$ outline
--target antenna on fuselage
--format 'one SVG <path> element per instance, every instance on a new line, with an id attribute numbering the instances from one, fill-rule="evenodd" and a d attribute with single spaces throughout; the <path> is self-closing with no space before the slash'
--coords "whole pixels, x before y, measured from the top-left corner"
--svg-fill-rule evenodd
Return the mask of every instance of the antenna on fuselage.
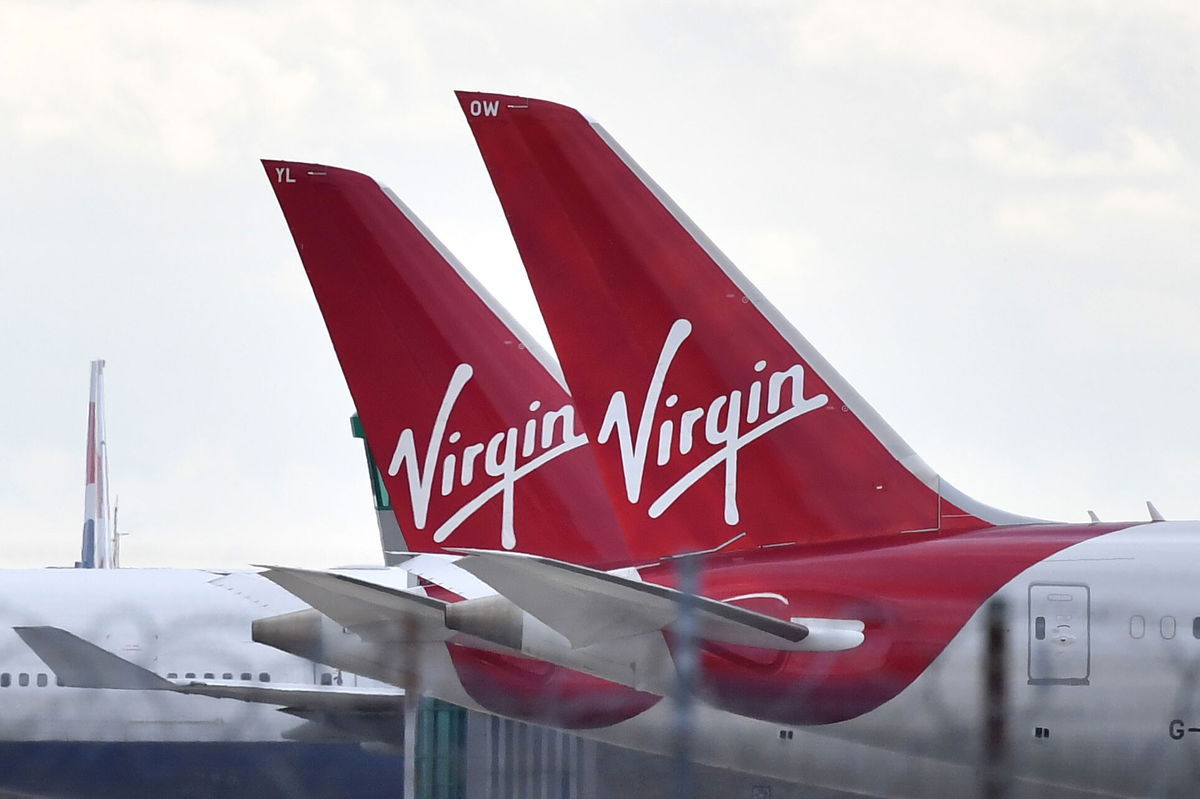
<path id="1" fill-rule="evenodd" d="M 1089 509 L 1087 512 L 1091 523 L 1098 523 L 1101 521 L 1098 515 L 1094 511 Z"/>
<path id="2" fill-rule="evenodd" d="M 1146 505 L 1152 522 L 1158 522 L 1165 521 L 1164 517 L 1151 501 L 1147 500 Z"/>

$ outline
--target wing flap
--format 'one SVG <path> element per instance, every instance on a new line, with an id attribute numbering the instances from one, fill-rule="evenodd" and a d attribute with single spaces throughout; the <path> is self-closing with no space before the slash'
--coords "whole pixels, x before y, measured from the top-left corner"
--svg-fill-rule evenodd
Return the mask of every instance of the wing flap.
<path id="1" fill-rule="evenodd" d="M 864 641 L 862 623 L 854 620 L 785 620 L 703 596 L 688 596 L 675 589 L 548 558 L 508 552 L 459 549 L 468 556 L 455 564 L 478 577 L 505 597 L 568 639 L 575 648 L 666 629 L 676 621 L 687 603 L 695 609 L 699 637 L 730 644 L 786 651 L 835 651 L 856 647 Z"/>
<path id="2" fill-rule="evenodd" d="M 232 699 L 253 703 L 281 705 L 286 708 L 333 713 L 362 713 L 403 712 L 404 692 L 399 689 L 361 689 L 336 686 L 311 686 L 291 684 L 241 684 L 211 681 L 192 681 L 173 688 L 177 693 Z"/>

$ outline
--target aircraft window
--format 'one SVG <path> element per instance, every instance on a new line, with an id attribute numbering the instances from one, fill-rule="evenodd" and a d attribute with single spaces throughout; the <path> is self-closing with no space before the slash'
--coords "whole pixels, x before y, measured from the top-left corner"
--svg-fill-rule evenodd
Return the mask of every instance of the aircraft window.
<path id="1" fill-rule="evenodd" d="M 29 673 L 20 673 L 18 676 L 18 683 L 20 687 L 25 687 L 29 685 Z"/>
<path id="2" fill-rule="evenodd" d="M 205 673 L 204 675 L 204 679 L 210 679 L 208 680 L 214 679 L 214 673 L 209 672 L 211 673 Z"/>
<path id="3" fill-rule="evenodd" d="M 328 686 L 333 684 L 332 673 L 323 673 L 320 677 L 320 684 Z"/>
<path id="4" fill-rule="evenodd" d="M 239 679 L 243 680 L 248 681 L 252 679 L 252 674 L 248 672 L 242 672 Z"/>
<path id="5" fill-rule="evenodd" d="M 1174 638 L 1176 631 L 1176 619 L 1172 616 L 1165 616 L 1161 618 L 1160 627 L 1160 632 L 1163 638 L 1168 640 Z"/>
<path id="6" fill-rule="evenodd" d="M 1045 640 L 1045 632 L 1046 624 L 1044 616 L 1038 616 L 1035 620 L 1035 638 L 1038 640 Z"/>
<path id="7" fill-rule="evenodd" d="M 1143 616 L 1139 615 L 1133 615 L 1130 620 L 1130 636 L 1134 639 L 1141 639 L 1145 633 L 1145 620 Z"/>
<path id="8" fill-rule="evenodd" d="M 270 682 L 270 677 L 269 673 L 263 672 L 259 674 L 259 681 L 266 683 L 266 682 Z"/>
<path id="9" fill-rule="evenodd" d="M 171 672 L 166 675 L 168 679 L 177 679 L 179 674 L 175 672 Z"/>
<path id="10" fill-rule="evenodd" d="M 1193 622 L 1192 629 L 1194 638 L 1200 639 L 1200 617 L 1194 617 Z"/>
<path id="11" fill-rule="evenodd" d="M 8 673 L 2 673 L 0 676 L 0 687 L 9 687 L 11 684 L 11 675 Z"/>
<path id="12" fill-rule="evenodd" d="M 56 686 L 60 687 L 64 687 L 64 683 L 61 677 L 56 676 L 55 681 Z"/>
<path id="13" fill-rule="evenodd" d="M 39 673 L 36 677 L 36 683 L 38 687 L 46 687 L 48 684 L 48 679 L 46 673 Z"/>
<path id="14" fill-rule="evenodd" d="M 189 672 L 184 675 L 186 679 L 194 679 L 196 675 L 194 672 Z"/>
<path id="15" fill-rule="evenodd" d="M 229 672 L 226 672 L 222 674 L 222 679 L 225 680 L 232 680 L 233 678 L 233 674 Z"/>

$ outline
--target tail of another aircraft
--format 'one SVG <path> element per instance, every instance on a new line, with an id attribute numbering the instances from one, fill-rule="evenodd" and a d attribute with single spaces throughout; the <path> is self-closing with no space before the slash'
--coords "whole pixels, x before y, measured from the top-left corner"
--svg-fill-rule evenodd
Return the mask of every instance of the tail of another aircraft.
<path id="1" fill-rule="evenodd" d="M 111 568 L 116 566 L 112 536 L 109 524 L 108 470 L 104 413 L 103 374 L 105 363 L 102 359 L 91 362 L 90 392 L 88 414 L 87 451 L 84 521 L 82 539 L 81 559 L 76 565 L 82 568 Z"/>
<path id="2" fill-rule="evenodd" d="M 790 542 L 821 542 L 914 531 L 960 530 L 1027 520 L 987 507 L 954 490 L 926 465 L 750 283 L 600 126 L 573 109 L 548 102 L 500 95 L 460 92 L 458 97 L 502 203 L 586 430 L 595 444 L 607 484 L 636 558 L 721 547 L 749 547 Z"/>
<path id="3" fill-rule="evenodd" d="M 576 422 L 571 401 L 545 355 L 392 193 L 363 174 L 320 165 L 278 161 L 262 162 L 289 225 L 336 350 L 370 446 L 382 469 L 384 485 L 409 548 L 431 552 L 446 547 L 505 548 L 587 563 L 626 562 L 629 556 L 593 457 Z"/>

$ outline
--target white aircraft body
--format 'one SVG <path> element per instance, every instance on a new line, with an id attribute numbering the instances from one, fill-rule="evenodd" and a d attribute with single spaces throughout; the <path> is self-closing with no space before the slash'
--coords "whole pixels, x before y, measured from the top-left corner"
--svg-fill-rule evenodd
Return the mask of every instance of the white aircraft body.
<path id="1" fill-rule="evenodd" d="M 402 692 L 250 641 L 249 632 L 254 619 L 303 608 L 303 604 L 254 572 L 159 569 L 47 569 L 0 571 L 0 788 L 53 796 L 207 795 L 240 796 L 392 796 L 401 781 L 400 730 Z M 113 689 L 66 687 L 13 628 L 52 626 L 70 632 L 161 678 L 165 684 L 142 690 L 84 664 L 81 672 L 92 681 L 112 680 Z M 349 572 L 394 585 L 396 573 L 381 568 Z M 375 725 L 362 725 L 357 712 L 365 706 L 384 711 Z"/>
<path id="2" fill-rule="evenodd" d="M 989 607 L 1001 609 L 996 621 L 1005 635 L 1001 665 L 1004 717 L 1000 781 L 1020 796 L 1187 796 L 1200 771 L 1192 744 L 1200 745 L 1200 694 L 1195 679 L 1200 661 L 1200 607 L 1194 598 L 1194 564 L 1200 556 L 1200 523 L 1153 522 L 1098 535 L 1031 566 L 999 589 L 961 628 L 928 667 L 896 697 L 853 719 L 814 726 L 757 719 L 701 703 L 691 709 L 691 756 L 698 762 L 850 793 L 876 796 L 981 795 L 990 731 L 981 718 L 988 701 L 983 665 L 988 662 Z M 423 692 L 466 706 L 495 713 L 504 709 L 497 696 L 480 691 L 444 643 L 409 644 L 399 654 L 394 639 L 371 643 L 354 597 L 382 608 L 392 598 L 394 619 L 412 617 L 400 595 L 414 592 L 372 589 L 341 577 L 297 570 L 281 570 L 267 575 L 320 605 L 339 622 L 281 636 L 274 620 L 259 622 L 257 635 L 282 646 L 319 647 L 328 664 L 343 663 L 397 685 L 418 669 Z M 613 662 L 616 652 L 646 652 L 647 641 L 574 649 L 564 640 L 555 650 L 536 617 L 525 616 L 526 641 L 541 640 L 529 654 L 642 691 L 651 689 L 666 698 L 631 713 L 623 697 L 601 692 L 587 705 L 597 719 L 612 714 L 629 718 L 590 728 L 567 723 L 574 734 L 648 752 L 671 755 L 677 739 L 678 712 L 668 688 L 655 675 L 633 674 Z M 415 571 L 464 587 L 473 575 L 450 573 L 472 559 L 449 557 L 435 571 L 424 556 Z M 581 607 L 558 617 L 565 626 L 589 624 L 602 609 Z M 458 632 L 456 646 L 516 654 L 520 645 L 506 649 Z M 549 705 L 564 702 L 560 686 L 541 684 L 541 698 Z M 431 633 L 414 620 L 415 637 L 428 641 Z M 668 659 L 657 666 L 674 678 Z M 499 597 L 485 588 L 475 598 Z M 573 715 L 559 706 L 559 719 Z M 1051 625 L 1040 639 L 1039 624 Z"/>

